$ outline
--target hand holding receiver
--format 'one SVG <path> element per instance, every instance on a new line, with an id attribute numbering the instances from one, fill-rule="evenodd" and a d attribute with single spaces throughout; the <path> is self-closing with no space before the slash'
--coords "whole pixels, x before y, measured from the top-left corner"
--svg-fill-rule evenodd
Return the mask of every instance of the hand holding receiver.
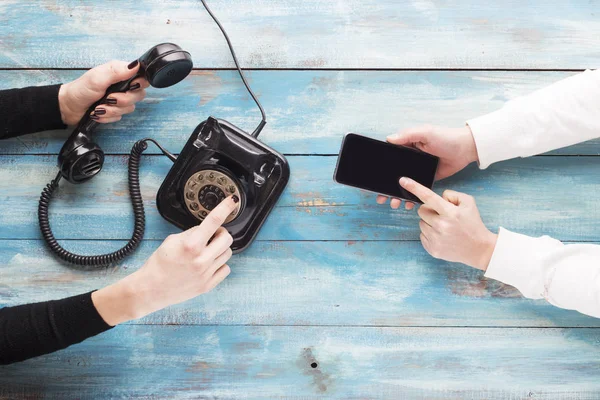
<path id="1" fill-rule="evenodd" d="M 150 85 L 145 78 L 138 75 L 140 62 L 136 60 L 132 63 L 114 60 L 91 69 L 75 80 L 61 85 L 58 96 L 61 118 L 66 125 L 77 125 L 93 104 L 98 104 L 92 113 L 92 119 L 99 123 L 106 123 L 118 121 L 122 115 L 133 112 L 135 103 L 142 100 L 145 96 L 145 89 Z M 101 102 L 97 101 L 104 96 L 111 85 L 121 81 L 129 80 L 131 77 L 133 80 L 129 91 L 125 93 L 116 93 Z"/>
<path id="2" fill-rule="evenodd" d="M 436 180 L 440 180 L 453 175 L 463 169 L 472 162 L 478 161 L 477 151 L 472 133 L 468 126 L 460 128 L 450 128 L 438 127 L 430 125 L 406 129 L 398 133 L 387 137 L 387 141 L 393 144 L 413 147 L 430 154 L 439 157 L 439 163 L 436 176 Z M 392 199 L 390 204 L 392 208 L 397 209 L 401 204 L 400 199 Z M 376 202 L 383 205 L 387 200 L 387 196 L 379 195 Z M 413 209 L 414 204 L 406 202 L 406 209 Z"/>
<path id="3" fill-rule="evenodd" d="M 113 326 L 133 319 L 137 319 L 168 306 L 180 303 L 210 291 L 229 275 L 230 269 L 227 263 L 232 254 L 231 246 L 233 239 L 222 225 L 230 214 L 238 207 L 239 200 L 232 196 L 217 205 L 201 224 L 181 233 L 169 236 L 139 270 L 112 285 L 92 293 L 92 299 L 96 308 L 106 323 Z"/>
<path id="4" fill-rule="evenodd" d="M 179 82 L 189 74 L 193 66 L 190 54 L 173 43 L 164 43 L 153 47 L 138 59 L 136 63 L 139 67 L 136 74 L 126 80 L 120 81 L 109 86 L 102 97 L 89 107 L 68 139 L 63 146 L 59 154 L 58 162 L 62 177 L 72 183 L 81 183 L 87 181 L 100 172 L 104 161 L 104 153 L 97 144 L 92 141 L 91 135 L 98 125 L 97 116 L 97 107 L 108 102 L 109 98 L 115 98 L 114 94 L 126 92 L 130 89 L 133 81 L 139 78 L 144 78 L 152 87 L 161 88 L 171 86 Z M 107 74 L 113 73 L 108 66 Z"/>

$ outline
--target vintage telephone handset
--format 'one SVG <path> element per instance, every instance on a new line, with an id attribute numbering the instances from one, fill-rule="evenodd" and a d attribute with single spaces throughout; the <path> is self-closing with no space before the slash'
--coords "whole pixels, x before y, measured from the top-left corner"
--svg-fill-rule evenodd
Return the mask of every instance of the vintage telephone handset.
<path id="1" fill-rule="evenodd" d="M 189 74 L 193 67 L 190 54 L 173 43 L 164 43 L 153 47 L 139 59 L 140 67 L 138 74 L 131 79 L 111 85 L 103 98 L 91 106 L 61 149 L 58 159 L 59 173 L 44 189 L 40 197 L 38 216 L 42 236 L 52 252 L 68 263 L 85 266 L 103 266 L 120 261 L 136 249 L 143 237 L 145 226 L 144 210 L 139 184 L 139 165 L 142 152 L 147 148 L 147 141 L 153 142 L 174 164 L 157 193 L 157 206 L 161 215 L 170 222 L 183 229 L 187 229 L 199 223 L 226 196 L 236 194 L 240 199 L 239 206 L 226 221 L 225 225 L 234 239 L 232 247 L 234 253 L 244 250 L 254 238 L 286 186 L 290 174 L 287 160 L 280 154 L 256 139 L 266 122 L 264 111 L 245 79 L 225 30 L 206 4 L 205 0 L 200 0 L 224 35 L 243 83 L 261 111 L 262 120 L 251 135 L 226 121 L 211 117 L 199 124 L 188 140 L 179 157 L 174 156 L 152 139 L 146 139 L 136 142 L 131 151 L 129 161 L 129 190 L 134 212 L 134 232 L 128 243 L 116 252 L 100 255 L 80 255 L 69 252 L 58 243 L 50 227 L 48 211 L 50 202 L 62 178 L 74 184 L 85 182 L 100 172 L 104 161 L 104 153 L 91 137 L 98 124 L 90 118 L 91 112 L 112 93 L 127 91 L 131 82 L 143 75 L 153 87 L 161 88 L 171 86 L 179 82 Z"/>
<path id="2" fill-rule="evenodd" d="M 112 253 L 94 256 L 79 255 L 69 252 L 58 243 L 51 230 L 48 211 L 52 197 L 62 178 L 73 184 L 85 183 L 101 171 L 104 161 L 104 151 L 93 141 L 91 136 L 99 124 L 89 117 L 96 106 L 105 102 L 108 95 L 118 92 L 126 92 L 134 79 L 144 76 L 153 87 L 162 88 L 174 85 L 184 79 L 191 72 L 193 65 L 190 54 L 173 43 L 163 43 L 151 48 L 138 60 L 140 64 L 138 73 L 130 79 L 116 83 L 110 86 L 103 97 L 89 108 L 59 152 L 58 160 L 59 174 L 46 186 L 41 195 L 38 210 L 38 218 L 42 235 L 50 249 L 60 258 L 69 263 L 86 266 L 105 265 L 121 260 L 133 251 L 142 240 L 145 227 L 145 219 L 142 199 L 139 186 L 139 166 L 141 154 L 147 146 L 146 141 L 137 142 L 131 150 L 129 162 L 129 190 L 134 212 L 134 232 L 128 243 L 120 249 Z"/>

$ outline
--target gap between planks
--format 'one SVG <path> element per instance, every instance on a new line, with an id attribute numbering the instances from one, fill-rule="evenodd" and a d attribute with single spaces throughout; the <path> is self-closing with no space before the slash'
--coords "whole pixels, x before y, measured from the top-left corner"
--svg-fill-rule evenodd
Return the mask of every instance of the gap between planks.
<path id="1" fill-rule="evenodd" d="M 340 239 L 318 240 L 303 239 L 295 240 L 277 240 L 257 239 L 252 242 L 275 243 L 325 243 L 329 242 L 336 243 L 372 243 L 388 242 L 393 243 L 420 242 L 420 239 L 405 239 L 401 240 L 383 239 Z M 99 242 L 122 242 L 128 239 L 116 239 L 112 238 L 102 239 L 93 238 L 85 239 L 69 238 L 71 239 L 57 239 L 66 242 L 86 241 Z M 562 243 L 577 244 L 585 244 L 589 243 L 594 244 L 600 244 L 597 240 L 561 240 Z M 0 241 L 43 241 L 43 239 L 27 238 L 29 239 L 19 238 L 2 238 Z M 147 242 L 161 242 L 165 239 L 150 238 L 141 240 Z"/>
<path id="2" fill-rule="evenodd" d="M 282 153 L 286 157 L 337 157 L 339 153 Z M 528 157 L 528 158 L 543 157 L 561 157 L 565 158 L 572 157 L 599 157 L 600 153 L 598 154 L 541 154 Z M 58 156 L 58 153 L 4 153 L 0 152 L 0 156 L 34 156 L 39 157 Z M 127 156 L 131 153 L 114 153 L 104 152 L 105 156 Z M 164 155 L 160 153 L 150 153 L 142 155 L 145 157 L 164 157 Z M 179 153 L 172 153 L 176 156 L 179 156 Z"/>
<path id="3" fill-rule="evenodd" d="M 564 69 L 558 68 L 492 68 L 333 68 L 266 68 L 241 68 L 245 71 L 361 71 L 372 72 L 387 71 L 391 72 L 396 71 L 402 72 L 421 71 L 437 71 L 442 72 L 446 71 L 455 72 L 459 71 L 476 72 L 486 72 L 490 71 L 495 72 L 583 72 L 587 68 L 568 68 Z M 7 68 L 0 68 L 0 71 L 86 71 L 92 68 L 76 67 L 69 68 L 47 67 L 11 67 Z M 228 68 L 194 67 L 192 71 L 237 71 L 237 68 Z"/>
<path id="4" fill-rule="evenodd" d="M 176 323 L 142 323 L 138 322 L 130 323 L 119 324 L 123 326 L 168 326 L 191 327 L 277 327 L 300 328 L 353 328 L 376 329 L 384 328 L 389 329 L 406 329 L 406 330 L 427 328 L 428 329 L 463 329 L 467 330 L 474 329 L 521 329 L 528 330 L 551 329 L 559 330 L 566 329 L 591 329 L 600 330 L 600 327 L 580 326 L 535 326 L 531 325 L 513 326 L 512 325 L 504 326 L 472 325 L 385 325 L 368 325 L 320 324 L 322 325 L 314 324 L 206 324 Z"/>

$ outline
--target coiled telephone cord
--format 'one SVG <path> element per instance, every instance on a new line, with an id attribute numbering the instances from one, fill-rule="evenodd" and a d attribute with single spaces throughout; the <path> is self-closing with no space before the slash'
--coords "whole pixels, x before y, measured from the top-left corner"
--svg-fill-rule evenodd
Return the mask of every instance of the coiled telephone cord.
<path id="1" fill-rule="evenodd" d="M 106 266 L 120 261 L 134 251 L 139 245 L 143 238 L 145 229 L 145 215 L 139 180 L 139 171 L 141 156 L 148 146 L 147 141 L 153 142 L 163 153 L 173 161 L 177 158 L 167 151 L 152 139 L 144 139 L 135 143 L 131 150 L 128 165 L 128 175 L 129 191 L 134 214 L 134 230 L 131 238 L 125 246 L 115 252 L 99 255 L 82 255 L 73 253 L 65 249 L 59 244 L 52 231 L 49 219 L 49 209 L 50 203 L 61 179 L 61 173 L 44 188 L 39 201 L 38 212 L 39 224 L 43 238 L 51 251 L 62 260 L 75 265 L 84 266 Z"/>

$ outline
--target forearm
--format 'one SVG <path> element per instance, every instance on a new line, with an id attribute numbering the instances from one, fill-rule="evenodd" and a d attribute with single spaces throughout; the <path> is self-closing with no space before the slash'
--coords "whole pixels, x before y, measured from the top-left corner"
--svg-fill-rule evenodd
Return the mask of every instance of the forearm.
<path id="1" fill-rule="evenodd" d="M 480 167 L 485 168 L 495 162 L 517 157 L 526 157 L 600 137 L 600 70 L 581 73 L 560 81 L 526 96 L 509 101 L 502 109 L 487 115 L 467 121 L 473 133 L 479 158 Z"/>
<path id="2" fill-rule="evenodd" d="M 59 300 L 0 308 L 0 364 L 7 364 L 19 361 L 60 350 L 103 332 L 111 328 L 102 318 L 94 306 L 91 293 L 84 294 Z"/>
<path id="3" fill-rule="evenodd" d="M 600 318 L 600 246 L 596 245 L 584 244 L 565 245 L 558 241 L 549 237 L 532 238 L 501 229 L 490 263 L 487 268 L 485 276 L 516 287 L 525 297 L 536 299 L 544 298 L 553 305 L 567 309 L 572 309 L 588 315 Z"/>
<path id="4" fill-rule="evenodd" d="M 0 364 L 8 364 L 60 350 L 103 332 L 119 324 L 145 316 L 165 306 L 165 300 L 156 295 L 155 287 L 160 286 L 160 281 L 154 278 L 137 271 L 118 282 L 96 291 L 60 300 L 29 304 L 13 307 L 0 308 Z"/>
<path id="5" fill-rule="evenodd" d="M 180 301 L 174 299 L 178 297 L 168 293 L 168 286 L 165 277 L 161 274 L 153 273 L 151 268 L 143 268 L 153 261 L 151 259 L 142 268 L 113 284 L 97 291 L 92 294 L 92 300 L 97 311 L 107 324 L 114 326 L 132 320 L 142 318 L 150 314 Z"/>
<path id="6" fill-rule="evenodd" d="M 19 89 L 0 90 L 0 139 L 4 139 L 36 132 L 54 129 L 63 129 L 66 127 L 62 119 L 59 101 L 59 92 L 62 85 L 53 85 L 49 86 L 31 87 Z"/>

